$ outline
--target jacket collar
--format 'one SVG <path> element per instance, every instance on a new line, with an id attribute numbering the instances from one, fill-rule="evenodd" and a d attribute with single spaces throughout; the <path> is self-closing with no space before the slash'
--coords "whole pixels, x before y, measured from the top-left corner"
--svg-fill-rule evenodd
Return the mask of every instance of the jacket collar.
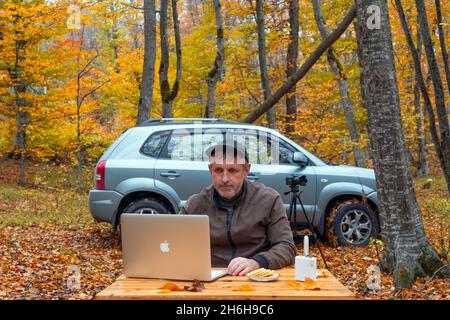
<path id="1" fill-rule="evenodd" d="M 234 207 L 242 201 L 245 197 L 247 193 L 248 186 L 248 182 L 244 179 L 241 189 L 237 195 L 232 199 L 229 200 L 222 197 L 213 186 L 213 200 L 216 207 L 225 209 Z"/>

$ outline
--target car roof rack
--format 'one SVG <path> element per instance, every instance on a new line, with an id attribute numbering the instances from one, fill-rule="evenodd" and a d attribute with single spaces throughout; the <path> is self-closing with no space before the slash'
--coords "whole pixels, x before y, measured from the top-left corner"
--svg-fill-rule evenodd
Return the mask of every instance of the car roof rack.
<path id="1" fill-rule="evenodd" d="M 202 122 L 222 124 L 242 124 L 239 122 L 234 121 L 218 118 L 161 118 L 157 119 L 149 119 L 140 124 L 139 126 L 149 126 L 160 125 L 169 123 L 184 124 L 191 124 L 195 122 Z"/>

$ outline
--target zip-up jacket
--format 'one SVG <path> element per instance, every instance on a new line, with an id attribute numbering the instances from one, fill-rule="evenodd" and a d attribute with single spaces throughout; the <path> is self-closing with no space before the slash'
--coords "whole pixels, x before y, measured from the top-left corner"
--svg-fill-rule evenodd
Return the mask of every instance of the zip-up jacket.
<path id="1" fill-rule="evenodd" d="M 296 253 L 291 230 L 280 194 L 275 190 L 260 183 L 244 181 L 240 193 L 235 200 L 230 202 L 223 199 L 211 185 L 202 189 L 200 193 L 191 196 L 180 210 L 180 214 L 204 214 L 209 215 L 211 244 L 211 262 L 214 267 L 227 267 L 230 261 L 236 257 L 242 257 L 254 259 L 264 268 L 278 269 L 293 264 Z"/>

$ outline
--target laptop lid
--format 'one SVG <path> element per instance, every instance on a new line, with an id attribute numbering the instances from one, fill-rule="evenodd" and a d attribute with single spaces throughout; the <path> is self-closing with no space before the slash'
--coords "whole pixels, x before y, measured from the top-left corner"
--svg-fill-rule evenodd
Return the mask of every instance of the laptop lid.
<path id="1" fill-rule="evenodd" d="M 205 215 L 182 215 L 160 214 L 132 214 L 124 213 L 121 217 L 122 244 L 124 271 L 125 277 L 158 278 L 180 280 L 191 280 L 195 279 L 207 281 L 211 279 L 211 261 L 210 250 L 209 217 Z"/>

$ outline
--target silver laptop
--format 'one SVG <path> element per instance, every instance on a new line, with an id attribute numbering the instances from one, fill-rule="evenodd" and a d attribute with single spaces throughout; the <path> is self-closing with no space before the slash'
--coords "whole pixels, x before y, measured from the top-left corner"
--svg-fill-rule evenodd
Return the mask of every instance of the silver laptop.
<path id="1" fill-rule="evenodd" d="M 227 274 L 227 270 L 211 270 L 209 217 L 205 215 L 139 214 L 124 213 L 121 217 L 122 247 L 123 254 L 124 274 L 127 277 L 175 279 L 176 280 L 191 280 L 212 281 Z"/>

